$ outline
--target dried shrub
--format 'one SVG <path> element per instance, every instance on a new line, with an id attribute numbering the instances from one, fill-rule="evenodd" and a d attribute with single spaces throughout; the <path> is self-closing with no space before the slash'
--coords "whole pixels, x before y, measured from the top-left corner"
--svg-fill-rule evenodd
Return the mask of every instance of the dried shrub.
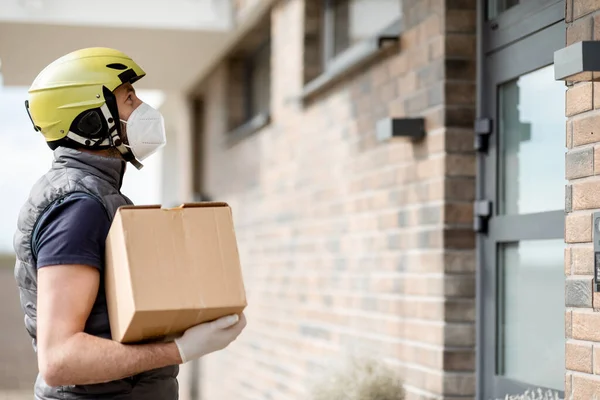
<path id="1" fill-rule="evenodd" d="M 503 399 L 496 399 L 499 400 L 563 400 L 558 393 L 550 390 L 544 391 L 541 388 L 536 390 L 528 390 L 524 393 L 519 395 L 508 395 Z"/>
<path id="2" fill-rule="evenodd" d="M 396 375 L 391 369 L 381 362 L 369 359 L 353 359 L 348 362 L 346 367 L 327 376 L 314 386 L 312 400 L 405 400 L 405 394 L 401 380 Z"/>

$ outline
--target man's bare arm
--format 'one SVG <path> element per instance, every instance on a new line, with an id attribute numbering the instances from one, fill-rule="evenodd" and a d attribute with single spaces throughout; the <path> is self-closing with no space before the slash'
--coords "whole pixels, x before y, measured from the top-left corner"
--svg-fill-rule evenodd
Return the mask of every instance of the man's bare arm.
<path id="1" fill-rule="evenodd" d="M 53 386 L 93 384 L 115 380 L 153 369 L 181 363 L 181 357 L 175 343 L 157 343 L 137 345 L 127 345 L 83 333 L 84 327 L 93 305 L 99 288 L 100 273 L 96 268 L 80 265 L 64 265 L 41 268 L 38 272 L 37 330 L 38 350 L 38 365 L 42 376 L 48 385 Z"/>

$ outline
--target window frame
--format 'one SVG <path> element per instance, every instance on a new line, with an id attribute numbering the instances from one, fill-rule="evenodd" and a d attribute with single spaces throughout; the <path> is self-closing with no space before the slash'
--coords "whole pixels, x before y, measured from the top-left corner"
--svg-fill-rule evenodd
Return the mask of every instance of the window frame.
<path id="1" fill-rule="evenodd" d="M 491 20 L 487 19 L 487 0 L 481 0 L 478 15 L 480 30 L 478 49 L 478 88 L 479 94 L 478 117 L 490 117 L 493 121 L 488 140 L 489 146 L 486 153 L 478 153 L 477 198 L 491 201 L 492 209 L 487 232 L 477 234 L 477 263 L 478 267 L 477 294 L 477 339 L 477 398 L 501 398 L 508 394 L 521 394 L 532 385 L 497 375 L 499 342 L 500 338 L 497 326 L 501 303 L 499 297 L 499 274 L 502 270 L 498 253 L 500 244 L 529 240 L 564 239 L 564 210 L 557 210 L 525 214 L 505 215 L 498 213 L 500 167 L 498 162 L 500 154 L 498 91 L 501 85 L 528 73 L 553 64 L 553 53 L 564 45 L 564 3 L 560 0 L 537 0 L 512 7 Z"/>
<path id="2" fill-rule="evenodd" d="M 243 116 L 240 123 L 229 127 L 228 142 L 232 145 L 238 141 L 260 130 L 269 125 L 271 121 L 272 81 L 272 72 L 271 53 L 272 55 L 271 37 L 267 36 L 256 45 L 233 58 L 231 62 L 239 63 L 241 71 L 237 71 L 241 76 L 242 94 L 243 98 L 241 107 Z M 253 103 L 254 99 L 253 81 L 253 73 L 262 54 L 260 53 L 267 50 L 269 62 L 267 63 L 268 73 L 268 105 L 265 110 L 260 111 L 259 107 L 255 108 L 259 111 L 255 112 Z"/>
<path id="3" fill-rule="evenodd" d="M 266 38 L 264 41 L 244 57 L 244 73 L 245 77 L 244 88 L 244 103 L 245 111 L 244 109 L 246 123 L 252 120 L 262 114 L 267 114 L 271 108 L 271 94 L 272 72 L 270 60 L 271 52 L 272 51 L 270 38 Z M 268 95 L 267 106 L 264 111 L 260 111 L 261 106 L 253 104 L 255 97 L 253 81 L 253 73 L 260 64 L 260 57 L 263 56 L 262 51 L 266 51 L 269 61 L 267 64 L 268 76 Z"/>
<path id="4" fill-rule="evenodd" d="M 337 80 L 347 73 L 368 62 L 381 53 L 388 43 L 395 44 L 399 43 L 400 36 L 404 29 L 401 15 L 371 36 L 361 40 L 335 55 L 335 19 L 333 7 L 334 0 L 320 0 L 320 40 L 319 47 L 321 72 L 316 77 L 305 84 L 302 95 L 305 99 Z"/>
<path id="5" fill-rule="evenodd" d="M 489 2 L 495 0 L 479 0 L 483 2 L 483 11 L 484 15 L 479 15 L 479 23 L 482 27 L 481 37 L 483 48 L 487 51 L 492 51 L 511 44 L 539 31 L 561 20 L 564 20 L 564 0 L 528 0 L 523 3 L 510 8 L 502 12 L 492 19 L 487 19 Z"/>

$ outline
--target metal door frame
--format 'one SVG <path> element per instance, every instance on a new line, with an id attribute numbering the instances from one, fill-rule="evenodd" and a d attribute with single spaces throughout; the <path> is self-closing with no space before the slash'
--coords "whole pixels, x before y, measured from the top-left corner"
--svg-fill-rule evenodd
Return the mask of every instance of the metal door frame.
<path id="1" fill-rule="evenodd" d="M 491 120 L 486 137 L 487 149 L 478 154 L 477 167 L 477 199 L 487 201 L 491 206 L 486 232 L 477 234 L 477 341 L 477 399 L 501 398 L 508 394 L 523 393 L 529 385 L 497 375 L 497 333 L 496 326 L 498 311 L 497 293 L 498 273 L 498 244 L 531 239 L 541 240 L 564 237 L 564 211 L 553 211 L 522 215 L 497 215 L 498 193 L 498 153 L 499 147 L 498 122 L 498 86 L 520 76 L 552 64 L 554 51 L 564 47 L 564 0 L 534 0 L 514 7 L 502 13 L 495 20 L 486 20 L 486 0 L 479 0 L 478 5 L 477 106 L 477 117 Z"/>

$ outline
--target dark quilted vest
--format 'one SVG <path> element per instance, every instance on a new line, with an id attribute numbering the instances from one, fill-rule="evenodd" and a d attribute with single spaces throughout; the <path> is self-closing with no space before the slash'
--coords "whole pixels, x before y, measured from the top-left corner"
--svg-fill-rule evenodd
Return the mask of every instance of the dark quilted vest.
<path id="1" fill-rule="evenodd" d="M 18 218 L 17 231 L 14 238 L 14 247 L 16 254 L 15 277 L 19 288 L 21 305 L 25 315 L 25 326 L 32 339 L 34 349 L 36 349 L 37 271 L 35 255 L 32 250 L 32 240 L 38 219 L 50 205 L 72 193 L 83 193 L 93 196 L 101 202 L 112 220 L 119 206 L 132 203 L 129 199 L 120 193 L 125 164 L 122 160 L 95 155 L 61 147 L 55 150 L 53 166 L 32 188 L 29 199 L 22 208 Z M 63 399 L 166 400 L 178 399 L 178 386 L 177 382 L 178 366 L 173 366 L 152 371 L 117 381 L 95 385 L 56 387 L 49 387 L 39 375 L 35 384 L 35 398 L 39 400 L 54 399 Z M 86 324 L 85 332 L 97 336 L 110 338 L 110 330 L 104 294 L 101 290 Z"/>

